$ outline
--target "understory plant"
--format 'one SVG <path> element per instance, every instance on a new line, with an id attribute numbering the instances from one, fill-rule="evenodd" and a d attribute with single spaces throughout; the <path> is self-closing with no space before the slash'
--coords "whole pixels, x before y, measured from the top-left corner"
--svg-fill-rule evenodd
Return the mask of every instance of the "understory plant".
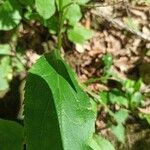
<path id="1" fill-rule="evenodd" d="M 95 104 L 83 90 L 76 79 L 75 75 L 71 68 L 66 63 L 61 56 L 62 41 L 64 32 L 68 35 L 68 39 L 72 42 L 82 44 L 92 36 L 93 32 L 80 24 L 79 21 L 82 18 L 81 7 L 90 0 L 87 0 L 35 0 L 19 0 L 19 2 L 11 0 L 2 0 L 0 3 L 0 26 L 0 30 L 7 31 L 17 27 L 20 23 L 21 19 L 28 20 L 35 20 L 40 21 L 43 26 L 47 27 L 50 32 L 57 35 L 57 47 L 51 52 L 43 54 L 32 67 L 29 71 L 26 81 L 25 89 L 24 112 L 24 121 L 23 126 L 15 122 L 6 120 L 0 120 L 0 149 L 5 150 L 19 150 L 23 149 L 32 150 L 48 150 L 50 149 L 57 150 L 115 150 L 111 143 L 95 133 L 95 123 L 97 110 L 96 109 Z"/>
<path id="2" fill-rule="evenodd" d="M 89 79 L 85 84 L 90 84 L 94 82 L 98 82 L 102 84 L 107 85 L 109 81 L 113 81 L 114 83 L 118 84 L 118 87 L 113 87 L 113 86 L 109 89 L 105 91 L 100 91 L 99 96 L 91 94 L 97 100 L 97 104 L 99 102 L 101 106 L 101 109 L 105 111 L 107 117 L 105 123 L 106 123 L 106 127 L 110 129 L 111 133 L 113 133 L 120 142 L 124 143 L 125 141 L 125 124 L 127 119 L 131 118 L 131 116 L 140 119 L 146 119 L 148 124 L 150 124 L 149 119 L 150 117 L 149 112 L 147 112 L 142 109 L 140 109 L 144 106 L 145 102 L 145 98 L 146 100 L 144 93 L 142 93 L 141 89 L 143 84 L 142 79 L 135 80 L 127 79 L 123 79 L 120 77 L 118 75 L 115 71 L 113 67 L 113 56 L 108 53 L 102 57 L 102 59 L 104 66 L 103 71 L 103 75 L 101 76 L 102 77 Z"/>

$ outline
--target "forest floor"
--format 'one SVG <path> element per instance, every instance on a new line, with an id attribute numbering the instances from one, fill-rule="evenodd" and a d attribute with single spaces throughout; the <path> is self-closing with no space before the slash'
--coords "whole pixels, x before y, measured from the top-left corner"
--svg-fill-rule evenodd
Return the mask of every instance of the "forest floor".
<path id="1" fill-rule="evenodd" d="M 104 54 L 108 53 L 112 54 L 113 58 L 113 68 L 119 77 L 123 79 L 129 79 L 138 80 L 140 77 L 144 81 L 143 92 L 150 93 L 150 28 L 150 7 L 141 1 L 134 3 L 133 1 L 126 5 L 123 3 L 118 3 L 112 6 L 108 3 L 104 3 L 105 7 L 99 7 L 96 11 L 95 9 L 87 12 L 84 19 L 83 18 L 83 23 L 87 28 L 91 28 L 95 30 L 93 38 L 82 46 L 76 44 L 72 51 L 72 45 L 69 46 L 70 51 L 68 51 L 68 46 L 64 56 L 76 71 L 81 82 L 86 82 L 89 78 L 101 77 L 103 67 L 102 58 Z M 101 133 L 116 144 L 118 148 L 116 149 L 125 150 L 149 150 L 150 144 L 150 126 L 144 122 L 138 122 L 140 121 L 135 119 L 126 123 L 126 144 L 122 144 L 118 143 L 105 127 L 105 122 L 101 112 L 98 114 L 96 125 L 97 131 Z M 106 85 L 103 84 L 98 81 L 88 85 L 94 92 L 108 90 L 113 87 L 117 87 L 115 82 L 111 82 Z M 150 112 L 150 107 L 149 105 L 144 109 Z M 147 98 L 147 102 L 150 102 L 150 98 Z"/>

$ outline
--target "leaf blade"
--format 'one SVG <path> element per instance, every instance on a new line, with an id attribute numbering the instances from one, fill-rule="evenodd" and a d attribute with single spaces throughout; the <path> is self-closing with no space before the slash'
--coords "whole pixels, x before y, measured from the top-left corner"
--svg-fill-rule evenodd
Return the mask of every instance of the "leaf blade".
<path id="1" fill-rule="evenodd" d="M 56 10 L 55 5 L 55 0 L 41 0 L 43 1 L 39 0 L 35 0 L 35 6 L 37 10 L 37 11 L 44 19 L 48 19 L 49 18 L 55 13 L 55 8 Z"/>
<path id="2" fill-rule="evenodd" d="M 15 122 L 6 120 L 0 119 L 0 148 L 3 150 L 10 150 L 8 149 L 15 150 L 19 150 L 23 149 L 23 134 L 24 136 L 23 128 L 22 126 Z"/>
<path id="3" fill-rule="evenodd" d="M 26 131 L 27 135 L 27 147 L 29 150 L 33 148 L 37 148 L 38 150 L 40 146 L 46 150 L 51 148 L 59 150 L 69 150 L 71 146 L 73 150 L 79 149 L 81 150 L 85 150 L 85 147 L 87 147 L 89 138 L 91 138 L 94 131 L 94 127 L 95 115 L 91 107 L 88 97 L 79 87 L 74 79 L 73 74 L 59 56 L 54 52 L 51 54 L 47 54 L 42 57 L 33 67 L 30 71 L 27 81 L 25 96 L 26 105 L 25 106 L 25 125 L 27 129 Z M 53 142 L 50 142 L 52 137 L 52 130 L 59 134 L 54 139 L 53 137 Z M 40 115 L 37 119 L 37 113 L 45 115 L 45 121 L 42 120 L 43 124 L 41 128 L 41 120 L 44 116 Z M 43 126 L 47 126 L 46 130 L 42 136 L 40 136 L 42 131 L 45 127 Z M 37 134 L 36 135 L 33 142 L 32 136 L 34 136 L 33 131 Z M 40 88 L 42 84 L 42 90 L 46 96 L 44 96 Z M 43 109 L 47 107 L 48 112 L 47 110 L 46 114 Z M 48 142 L 44 143 L 43 137 Z M 31 112 L 32 109 L 36 109 L 36 111 Z M 50 125 L 52 121 L 55 126 Z M 56 111 L 52 110 L 52 105 Z M 51 93 L 51 99 L 50 97 L 49 93 Z M 54 116 L 50 116 L 51 113 Z M 34 126 L 33 122 L 36 122 Z M 59 123 L 59 126 L 56 125 Z M 37 78 L 36 80 L 33 78 Z M 57 144 L 62 143 L 59 145 Z M 47 93 L 44 92 L 47 91 Z M 38 100 L 38 102 L 35 101 Z"/>

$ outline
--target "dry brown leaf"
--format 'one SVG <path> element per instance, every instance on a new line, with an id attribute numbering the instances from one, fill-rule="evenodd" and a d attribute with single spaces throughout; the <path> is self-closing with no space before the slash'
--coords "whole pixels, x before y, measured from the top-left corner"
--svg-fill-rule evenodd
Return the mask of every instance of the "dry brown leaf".
<path id="1" fill-rule="evenodd" d="M 149 106 L 145 108 L 138 108 L 138 110 L 142 113 L 146 114 L 150 114 L 150 106 Z"/>

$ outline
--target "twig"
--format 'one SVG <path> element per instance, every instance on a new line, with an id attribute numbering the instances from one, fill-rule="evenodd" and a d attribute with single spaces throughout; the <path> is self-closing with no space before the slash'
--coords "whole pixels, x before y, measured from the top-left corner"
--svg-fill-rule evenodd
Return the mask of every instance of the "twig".
<path id="1" fill-rule="evenodd" d="M 79 84 L 82 89 L 92 97 L 95 99 L 93 99 L 97 104 L 101 104 L 105 109 L 111 116 L 114 116 L 114 114 L 105 103 L 101 100 L 100 96 L 90 90 L 84 85 Z"/>
<path id="2" fill-rule="evenodd" d="M 147 35 L 139 31 L 137 31 L 130 27 L 126 25 L 121 21 L 119 19 L 115 19 L 111 16 L 106 15 L 105 13 L 100 11 L 101 10 L 95 9 L 94 8 L 91 12 L 95 15 L 101 17 L 102 17 L 109 22 L 115 25 L 116 25 L 122 29 L 124 29 L 138 36 L 144 40 L 149 41 L 150 41 L 150 36 Z"/>

